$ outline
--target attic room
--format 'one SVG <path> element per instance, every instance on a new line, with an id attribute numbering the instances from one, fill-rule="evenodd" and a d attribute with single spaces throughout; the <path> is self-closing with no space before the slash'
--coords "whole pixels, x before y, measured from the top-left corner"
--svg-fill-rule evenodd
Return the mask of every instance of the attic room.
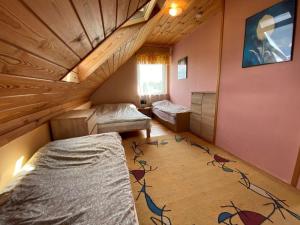
<path id="1" fill-rule="evenodd" d="M 0 0 L 0 220 L 0 225 L 74 225 L 78 224 L 107 225 L 208 225 L 214 224 L 237 225 L 300 225 L 300 60 L 300 5 L 298 0 L 66 0 Z"/>

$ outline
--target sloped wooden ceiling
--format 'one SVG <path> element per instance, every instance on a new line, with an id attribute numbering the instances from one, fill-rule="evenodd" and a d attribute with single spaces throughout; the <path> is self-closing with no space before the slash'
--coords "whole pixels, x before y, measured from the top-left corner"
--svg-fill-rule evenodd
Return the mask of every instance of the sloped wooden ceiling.
<path id="1" fill-rule="evenodd" d="M 53 117 L 77 106 L 88 100 L 90 95 L 112 74 L 133 55 L 145 42 L 158 43 L 171 43 L 166 30 L 174 26 L 181 30 L 178 21 L 181 16 L 190 24 L 189 28 L 178 36 L 183 36 L 195 28 L 199 23 L 191 23 L 188 18 L 192 18 L 201 6 L 204 9 L 218 5 L 221 0 L 184 0 L 184 12 L 180 17 L 171 18 L 168 14 L 168 6 L 171 1 L 167 0 L 164 8 L 147 22 L 128 27 L 121 28 L 122 24 L 126 22 L 130 17 L 150 0 L 9 0 L 0 0 L 0 133 L 0 146 L 46 122 Z M 80 84 L 60 81 L 64 76 L 72 71 L 77 73 L 76 69 L 79 64 L 84 63 L 88 55 L 92 55 L 98 51 L 94 65 L 87 62 L 86 67 L 80 67 L 90 71 Z M 125 37 L 120 33 L 128 33 Z M 213 9 L 206 14 L 213 13 Z M 169 25 L 164 25 L 166 20 Z"/>
<path id="2" fill-rule="evenodd" d="M 101 67 L 86 81 L 79 84 L 63 82 L 59 80 L 73 69 L 77 64 L 108 38 L 140 8 L 150 0 L 8 0 L 0 0 L 0 122 L 0 146 L 47 121 L 52 117 L 77 106 L 88 100 L 89 96 L 101 82 L 103 82 L 111 71 L 104 70 L 106 63 Z"/>
<path id="3" fill-rule="evenodd" d="M 176 17 L 172 17 L 167 14 L 169 13 L 164 13 L 159 20 L 158 24 L 155 27 L 151 34 L 147 39 L 147 43 L 151 44 L 168 45 L 173 45 L 179 41 L 185 36 L 189 34 L 195 30 L 198 26 L 210 17 L 220 11 L 224 4 L 224 0 L 179 0 L 175 1 L 170 1 L 175 3 L 183 9 L 183 13 Z M 164 9 L 168 11 L 168 8 Z"/>

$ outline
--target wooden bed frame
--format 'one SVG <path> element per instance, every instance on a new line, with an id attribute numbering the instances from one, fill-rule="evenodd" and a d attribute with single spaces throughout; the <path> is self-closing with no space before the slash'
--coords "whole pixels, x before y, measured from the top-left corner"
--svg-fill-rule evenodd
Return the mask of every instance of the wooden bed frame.
<path id="1" fill-rule="evenodd" d="M 189 131 L 190 117 L 190 112 L 186 112 L 182 113 L 177 113 L 176 116 L 176 124 L 173 124 L 166 121 L 162 119 L 153 113 L 153 117 L 165 126 L 172 130 L 176 132 L 180 132 Z"/>

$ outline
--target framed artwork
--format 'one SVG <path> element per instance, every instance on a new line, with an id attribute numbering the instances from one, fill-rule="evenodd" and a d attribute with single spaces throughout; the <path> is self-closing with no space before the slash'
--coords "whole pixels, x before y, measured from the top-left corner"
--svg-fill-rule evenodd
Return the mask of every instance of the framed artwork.
<path id="1" fill-rule="evenodd" d="M 247 17 L 246 24 L 244 46 L 242 67 L 244 68 L 254 66 L 290 61 L 292 60 L 294 36 L 295 30 L 295 18 L 296 0 L 283 0 L 283 1 L 248 18 Z"/>
<path id="2" fill-rule="evenodd" d="M 187 79 L 187 71 L 188 61 L 188 57 L 185 57 L 181 59 L 178 62 L 178 80 L 185 79 Z"/>

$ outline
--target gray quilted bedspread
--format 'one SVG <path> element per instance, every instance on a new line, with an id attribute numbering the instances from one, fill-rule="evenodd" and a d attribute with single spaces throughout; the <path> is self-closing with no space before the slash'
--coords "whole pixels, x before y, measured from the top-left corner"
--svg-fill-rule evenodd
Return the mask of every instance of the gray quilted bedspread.
<path id="1" fill-rule="evenodd" d="M 107 133 L 105 134 L 95 135 L 52 142 L 48 144 L 37 152 L 29 162 L 30 166 L 35 168 L 20 178 L 18 183 L 12 188 L 3 193 L 2 196 L 9 194 L 7 200 L 1 203 L 0 210 L 0 225 L 27 225 L 31 224 L 38 225 L 46 225 L 50 224 L 61 225 L 75 224 L 94 225 L 130 225 L 137 224 L 134 207 L 134 203 L 130 186 L 129 174 L 125 159 L 124 149 L 121 144 L 121 139 L 117 133 Z"/>

